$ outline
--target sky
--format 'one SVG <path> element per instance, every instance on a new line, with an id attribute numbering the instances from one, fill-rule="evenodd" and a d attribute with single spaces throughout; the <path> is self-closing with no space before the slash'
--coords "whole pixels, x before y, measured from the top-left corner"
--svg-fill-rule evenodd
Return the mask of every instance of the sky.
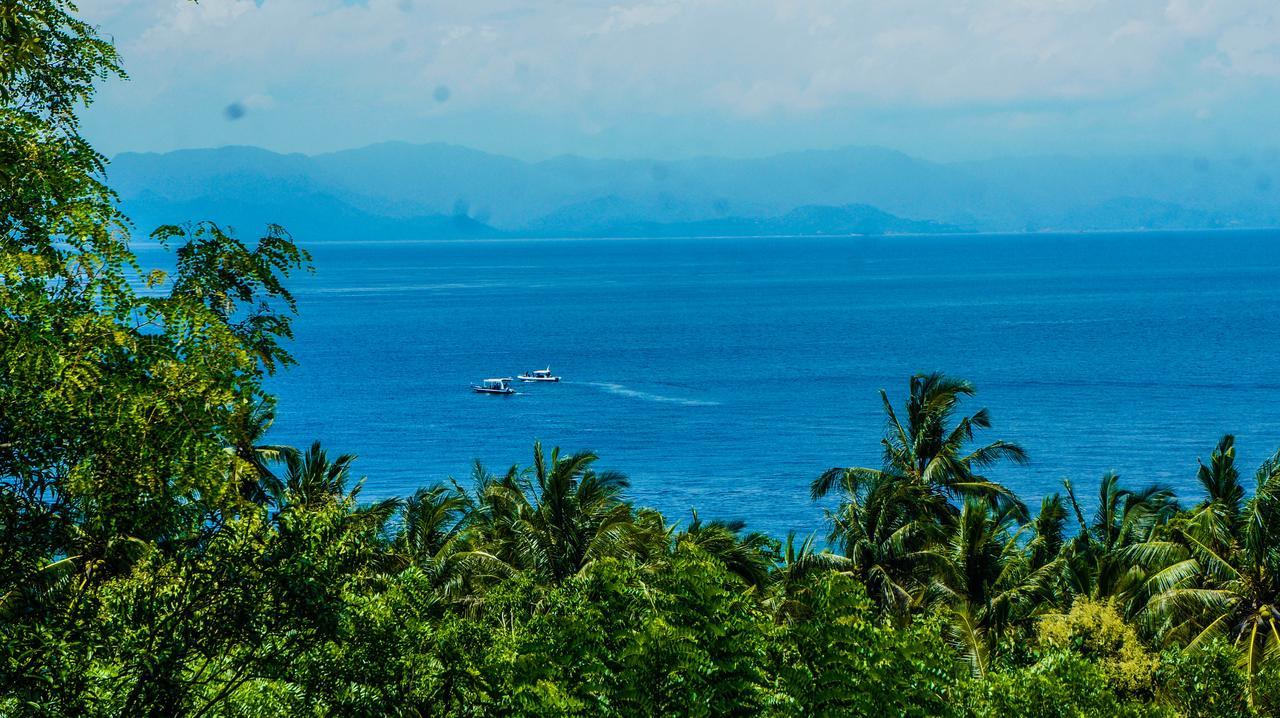
<path id="1" fill-rule="evenodd" d="M 107 83 L 85 118 L 86 133 L 106 154 L 239 144 L 312 154 L 387 141 L 448 142 L 532 160 L 568 153 L 600 157 L 760 156 L 787 151 L 858 145 L 886 146 L 939 161 L 1042 154 L 1252 153 L 1280 148 L 1280 4 L 1272 0 L 775 0 L 604 1 L 593 0 L 167 0 L 78 0 L 83 16 L 116 42 L 131 79 Z"/>

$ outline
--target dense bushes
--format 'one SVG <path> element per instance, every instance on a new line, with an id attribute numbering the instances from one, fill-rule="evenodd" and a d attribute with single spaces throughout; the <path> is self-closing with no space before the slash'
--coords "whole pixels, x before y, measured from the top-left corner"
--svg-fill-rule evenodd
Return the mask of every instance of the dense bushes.
<path id="1" fill-rule="evenodd" d="M 444 599 L 434 578 L 416 565 L 385 573 L 389 541 L 364 521 L 350 522 L 350 505 L 307 510 L 287 521 L 246 518 L 227 523 L 201 549 L 180 557 L 140 556 L 132 571 L 86 591 L 46 596 L 45 601 L 91 605 L 75 624 L 9 618 L 5 630 L 44 636 L 43 655 L 61 657 L 49 681 L 7 672 L 7 712 L 58 715 L 198 714 L 215 716 L 372 715 L 489 716 L 508 715 L 1037 716 L 1212 716 L 1250 714 L 1246 679 L 1235 647 L 1217 640 L 1158 657 L 1108 603 L 1081 600 L 1067 613 L 1045 615 L 1028 650 L 978 676 L 946 639 L 945 616 L 924 613 L 902 626 L 880 611 L 859 582 L 842 572 L 821 569 L 796 581 L 786 614 L 775 613 L 754 589 L 716 557 L 688 542 L 675 541 L 663 561 L 650 564 L 604 558 L 554 586 L 523 572 L 495 580 L 476 594 Z"/>

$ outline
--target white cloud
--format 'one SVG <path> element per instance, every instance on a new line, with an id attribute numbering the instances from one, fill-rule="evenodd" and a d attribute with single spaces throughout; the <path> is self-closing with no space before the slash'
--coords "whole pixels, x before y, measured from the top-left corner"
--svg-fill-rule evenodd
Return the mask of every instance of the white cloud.
<path id="1" fill-rule="evenodd" d="M 1259 19 L 1247 26 L 1236 26 L 1226 29 L 1218 41 L 1218 47 L 1228 61 L 1222 69 L 1229 74 L 1263 77 L 1280 77 L 1280 25 L 1273 18 Z"/>
<path id="2" fill-rule="evenodd" d="M 1012 114 L 1049 103 L 1086 104 L 1154 96 L 1165 98 L 1251 93 L 1280 77 L 1280 29 L 1270 0 L 959 0 L 944 3 L 933 0 L 702 0 L 683 2 L 571 0 L 553 3 L 489 0 L 405 3 L 401 0 L 370 0 L 362 5 L 334 0 L 169 0 L 130 4 L 115 0 L 83 0 L 84 13 L 117 38 L 134 81 L 122 96 L 139 105 L 172 101 L 196 92 L 224 98 L 273 97 L 276 115 L 300 123 L 329 105 L 340 115 L 373 123 L 467 112 L 526 114 L 597 128 L 626 122 L 631 115 L 680 116 L 702 114 L 748 118 L 887 108 L 1005 107 Z M 434 99 L 440 86 L 449 88 L 447 103 Z"/>
<path id="3" fill-rule="evenodd" d="M 601 35 L 617 32 L 623 32 L 632 28 L 649 26 L 662 24 L 676 17 L 680 12 L 680 6 L 675 1 L 649 4 L 639 4 L 631 6 L 615 6 L 610 9 L 610 14 L 602 24 L 592 32 Z"/>

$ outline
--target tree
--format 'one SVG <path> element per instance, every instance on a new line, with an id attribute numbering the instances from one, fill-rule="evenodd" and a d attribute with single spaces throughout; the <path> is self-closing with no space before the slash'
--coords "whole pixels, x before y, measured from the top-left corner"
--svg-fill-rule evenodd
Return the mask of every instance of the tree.
<path id="1" fill-rule="evenodd" d="M 1240 652 L 1228 641 L 1220 637 L 1205 641 L 1189 649 L 1172 651 L 1165 656 L 1160 669 L 1162 699 L 1174 707 L 1180 715 L 1189 718 L 1214 718 L 1225 716 L 1274 715 L 1270 713 L 1252 713 L 1248 698 L 1249 692 L 1246 677 L 1238 668 Z"/>
<path id="2" fill-rule="evenodd" d="M 777 557 L 776 543 L 767 536 L 758 532 L 743 533 L 746 523 L 740 520 L 703 522 L 694 510 L 692 520 L 686 529 L 675 537 L 677 545 L 685 544 L 697 547 L 725 565 L 728 570 L 754 589 L 763 589 L 769 582 L 769 572 Z"/>
<path id="3" fill-rule="evenodd" d="M 472 502 L 477 507 L 471 524 L 477 544 L 513 569 L 529 570 L 557 584 L 600 558 L 625 554 L 627 550 L 626 536 L 632 523 L 632 509 L 622 499 L 622 493 L 629 483 L 620 472 L 595 472 L 596 455 L 586 451 L 562 457 L 558 446 L 547 456 L 539 443 L 535 443 L 532 468 L 526 473 L 513 469 L 500 479 L 481 472 Z"/>
<path id="4" fill-rule="evenodd" d="M 830 525 L 829 540 L 850 562 L 850 571 L 865 585 L 880 608 L 902 620 L 913 605 L 923 584 L 919 575 L 918 564 L 926 548 L 939 532 L 944 521 L 950 520 L 951 509 L 944 497 L 920 483 L 902 480 L 892 475 L 854 469 L 841 472 L 839 484 L 840 500 L 837 508 L 826 512 Z"/>
<path id="5" fill-rule="evenodd" d="M 986 677 L 999 640 L 1011 628 L 1028 625 L 1029 620 L 1052 606 L 1053 592 L 1061 565 L 1057 560 L 1037 566 L 1033 560 L 1034 552 L 1028 549 L 1011 508 L 994 509 L 984 501 L 972 498 L 964 503 L 958 519 L 936 545 L 926 550 L 923 563 L 931 569 L 931 578 L 925 592 L 925 603 L 940 607 L 948 635 L 967 660 L 978 677 Z"/>
<path id="6" fill-rule="evenodd" d="M 279 341 L 288 337 L 294 306 L 284 281 L 308 259 L 278 227 L 250 246 L 212 225 L 158 235 L 178 246 L 178 269 L 172 274 L 142 272 L 128 245 L 130 226 L 102 179 L 106 162 L 79 133 L 78 111 L 93 99 L 95 82 L 121 74 L 113 46 L 74 14 L 74 6 L 65 0 L 7 0 L 0 3 L 0 508 L 0 555 L 9 560 L 0 575 L 5 614 L 0 624 L 0 642 L 7 646 L 0 669 L 4 685 L 27 686 L 30 705 L 48 705 L 76 713 L 94 701 L 94 661 L 116 637 L 98 634 L 95 613 L 110 583 L 136 575 L 138 565 L 159 566 L 209 546 L 246 503 L 233 471 L 237 458 L 228 451 L 237 410 L 261 395 L 261 378 L 288 359 Z M 129 276 L 144 276 L 148 291 L 139 293 Z"/>
<path id="7" fill-rule="evenodd" d="M 278 497 L 278 503 L 283 507 L 308 507 L 354 499 L 359 490 L 359 486 L 351 486 L 351 465 L 356 459 L 355 454 L 343 454 L 331 460 L 319 441 L 315 441 L 305 453 L 292 453 L 285 456 L 285 475 L 282 483 L 283 493 Z"/>
<path id="8" fill-rule="evenodd" d="M 233 463 L 231 479 L 239 486 L 241 496 L 256 505 L 263 506 L 284 493 L 284 484 L 271 468 L 271 464 L 283 462 L 290 457 L 297 457 L 297 449 L 285 445 L 264 443 L 266 434 L 275 420 L 275 399 L 263 394 L 256 401 L 250 400 L 240 402 L 231 413 L 226 431 L 229 444 L 226 449 L 240 461 Z"/>
<path id="9" fill-rule="evenodd" d="M 1150 573 L 1134 552 L 1140 547 L 1150 547 L 1162 529 L 1179 510 L 1173 491 L 1164 486 L 1151 485 L 1139 490 L 1126 489 L 1121 485 L 1118 475 L 1109 472 L 1100 480 L 1098 508 L 1092 521 L 1087 524 L 1070 482 L 1065 482 L 1065 487 L 1079 524 L 1079 532 L 1064 548 L 1070 590 L 1075 595 L 1083 595 L 1097 600 L 1113 598 L 1119 600 L 1131 617 L 1141 609 L 1144 587 Z"/>
<path id="10" fill-rule="evenodd" d="M 430 487 L 420 489 L 404 502 L 401 525 L 395 541 L 395 548 L 416 564 L 431 563 L 459 539 L 463 532 L 465 519 L 466 498 L 447 485 L 437 484 Z"/>
<path id="11" fill-rule="evenodd" d="M 1211 455 L 1209 465 L 1200 462 L 1197 477 L 1206 498 L 1192 512 L 1186 520 L 1211 548 L 1220 553 L 1233 550 L 1240 538 L 1246 490 L 1239 478 L 1239 472 L 1235 465 L 1235 448 L 1233 435 L 1224 435 Z"/>
<path id="12" fill-rule="evenodd" d="M 976 392 L 969 382 L 934 373 L 914 376 L 910 380 L 903 424 L 883 389 L 880 393 L 888 423 L 882 443 L 884 454 L 883 468 L 877 469 L 858 468 L 852 469 L 836 468 L 829 470 L 813 482 L 811 492 L 815 499 L 823 497 L 852 472 L 862 483 L 883 475 L 899 481 L 919 484 L 949 499 L 973 497 L 983 498 L 993 503 L 1011 506 L 1022 516 L 1026 515 L 1025 506 L 1004 486 L 977 473 L 1002 461 L 1027 462 L 1026 454 L 1018 445 L 1000 440 L 975 448 L 969 446 L 978 430 L 991 428 L 989 412 L 982 408 L 970 416 L 962 417 L 950 426 L 961 399 Z"/>
<path id="13" fill-rule="evenodd" d="M 847 558 L 827 550 L 817 550 L 815 536 L 811 535 L 798 542 L 795 532 L 790 532 L 782 548 L 780 559 L 772 571 L 772 582 L 766 604 L 774 613 L 776 621 L 785 622 L 802 616 L 806 606 L 805 598 L 810 586 L 812 577 L 832 572 L 848 572 L 853 563 Z"/>
<path id="14" fill-rule="evenodd" d="M 1150 580 L 1151 597 L 1144 610 L 1147 617 L 1162 627 L 1165 640 L 1184 642 L 1190 650 L 1217 636 L 1231 639 L 1239 649 L 1248 679 L 1250 703 L 1255 699 L 1255 678 L 1265 666 L 1276 665 L 1280 650 L 1280 532 L 1280 452 L 1262 464 L 1255 474 L 1256 491 L 1236 516 L 1228 512 L 1235 493 L 1229 482 L 1210 478 L 1210 484 L 1228 489 L 1210 497 L 1187 521 L 1180 523 L 1172 540 L 1147 544 L 1134 552 L 1146 564 L 1152 566 L 1154 573 Z M 1231 442 L 1222 442 L 1215 453 L 1222 477 L 1233 453 Z M 1238 540 L 1230 539 L 1230 526 L 1240 526 Z"/>
<path id="15" fill-rule="evenodd" d="M 0 504 L 6 513 L 0 555 L 7 559 L 0 592 L 20 587 L 44 571 L 50 554 L 74 555 L 67 545 L 77 534 L 58 491 L 70 468 L 65 443 L 56 440 L 65 412 L 54 411 L 61 399 L 48 394 L 51 379 L 79 378 L 58 343 L 66 337 L 66 326 L 76 320 L 79 337 L 92 336 L 96 318 L 90 310 L 92 300 L 128 292 L 119 274 L 111 269 L 128 255 L 119 233 L 126 223 L 114 206 L 112 192 L 98 179 L 105 162 L 80 135 L 76 110 L 92 102 L 95 81 L 121 74 L 114 47 L 72 14 L 74 8 L 66 1 L 0 2 Z"/>
<path id="16" fill-rule="evenodd" d="M 933 626 L 898 629 L 878 623 L 863 587 L 849 576 L 833 573 L 814 573 L 805 579 L 806 589 L 797 593 L 797 608 L 781 639 L 782 649 L 779 670 L 786 692 L 795 704 L 794 716 L 958 716 L 947 696 L 948 689 L 959 677 L 958 665 Z"/>
<path id="17" fill-rule="evenodd" d="M 1070 653 L 1062 652 L 1047 656 L 1030 667 L 993 673 L 988 680 L 972 682 L 965 703 L 965 713 L 979 718 L 1000 718 L 1006 716 L 1035 716 L 1043 718 L 1174 718 L 1170 711 L 1161 706 L 1126 700 L 1115 692 L 1101 669 L 1085 659 Z"/>
<path id="18" fill-rule="evenodd" d="M 915 602 L 928 578 L 921 578 L 918 562 L 938 534 L 956 521 L 959 511 L 953 500 L 980 499 L 1018 519 L 1026 516 L 1026 508 L 1009 489 L 977 472 L 1003 461 L 1026 462 L 1025 452 L 1015 444 L 999 441 L 971 448 L 977 430 L 991 427 L 987 409 L 954 421 L 960 400 L 975 393 L 971 384 L 936 373 L 911 377 L 908 397 L 901 420 L 883 389 L 880 393 L 888 423 L 883 440 L 883 468 L 832 468 L 811 484 L 811 496 L 816 501 L 835 491 L 838 495 L 837 507 L 826 512 L 831 528 L 829 538 L 853 563 L 855 573 L 868 586 L 881 607 L 902 618 Z"/>
<path id="19" fill-rule="evenodd" d="M 1036 645 L 1045 653 L 1067 651 L 1089 660 L 1101 669 L 1112 689 L 1119 694 L 1138 699 L 1150 699 L 1153 685 L 1153 674 L 1158 662 L 1143 644 L 1134 625 L 1125 621 L 1124 617 L 1112 601 L 1098 601 L 1079 597 L 1065 613 L 1046 615 L 1039 623 L 1036 634 Z"/>

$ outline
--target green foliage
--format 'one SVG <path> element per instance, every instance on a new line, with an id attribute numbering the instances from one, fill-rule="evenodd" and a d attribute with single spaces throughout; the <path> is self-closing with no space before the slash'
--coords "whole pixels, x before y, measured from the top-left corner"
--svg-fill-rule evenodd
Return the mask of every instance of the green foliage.
<path id="1" fill-rule="evenodd" d="M 1144 648 L 1134 626 L 1126 622 L 1112 602 L 1102 602 L 1081 598 L 1076 601 L 1068 613 L 1045 616 L 1039 624 L 1038 641 L 1046 652 L 1067 651 L 1088 660 L 1097 665 L 1111 686 L 1117 691 L 1142 697 L 1150 695 L 1157 659 Z"/>
<path id="2" fill-rule="evenodd" d="M 73 15 L 77 8 L 68 0 L 4 0 L 0 5 L 0 102 L 5 108 L 29 113 L 58 129 L 74 128 L 78 123 L 76 113 L 77 106 L 91 100 L 96 82 L 111 76 L 123 76 L 114 46 L 108 41 L 99 37 L 95 29 Z"/>
<path id="3" fill-rule="evenodd" d="M 765 668 L 769 619 L 739 581 L 720 563 L 698 548 L 679 547 L 668 570 L 655 581 L 661 594 L 655 596 L 657 612 L 646 619 L 622 650 L 623 713 L 655 715 L 685 712 L 689 715 L 749 715 L 759 712 L 770 696 Z"/>
<path id="4" fill-rule="evenodd" d="M 974 682 L 970 685 L 965 707 L 967 713 L 977 718 L 1003 718 L 1007 716 L 1035 716 L 1039 718 L 1110 718 L 1176 715 L 1165 707 L 1151 705 L 1144 701 L 1127 701 L 1119 696 L 1100 667 L 1077 655 L 1065 652 L 1050 655 L 1028 668 L 993 673 L 987 680 Z"/>
<path id="5" fill-rule="evenodd" d="M 310 262 L 310 254 L 294 244 L 286 230 L 272 224 L 252 248 L 214 223 L 205 221 L 191 227 L 165 226 L 156 230 L 151 236 L 166 246 L 177 242 L 176 259 L 177 268 L 168 302 L 186 308 L 195 307 L 214 316 L 266 371 L 273 373 L 280 364 L 292 364 L 292 357 L 280 345 L 279 340 L 292 338 L 290 313 L 296 312 L 296 301 L 283 280 L 292 272 Z M 182 357 L 189 362 L 192 356 Z"/>
<path id="6" fill-rule="evenodd" d="M 1163 698 L 1185 718 L 1215 718 L 1219 716 L 1246 716 L 1252 713 L 1247 700 L 1246 677 L 1237 667 L 1240 661 L 1240 652 L 1221 638 L 1199 644 L 1184 651 L 1174 651 L 1165 656 L 1160 670 Z"/>
<path id="7" fill-rule="evenodd" d="M 847 576 L 831 574 L 814 577 L 793 622 L 786 624 L 780 648 L 782 652 L 780 676 L 794 716 L 938 716 L 957 715 L 947 693 L 964 672 L 954 655 L 944 647 L 938 626 L 927 624 L 904 630 L 896 629 L 877 616 L 863 586 Z"/>
<path id="8" fill-rule="evenodd" d="M 1253 677 L 1254 703 L 1253 707 L 1256 714 L 1260 716 L 1271 716 L 1280 715 L 1280 665 L 1271 664 L 1263 668 Z"/>
<path id="9" fill-rule="evenodd" d="M 1226 437 L 1196 474 L 1206 498 L 1186 511 L 1167 488 L 1129 489 L 1111 474 L 1100 482 L 1097 514 L 1087 521 L 1073 490 L 1044 499 L 1037 517 L 987 470 L 1027 459 L 1016 443 L 974 441 L 992 423 L 987 412 L 959 413 L 974 386 L 941 374 L 914 376 L 901 414 L 881 392 L 887 423 L 880 468 L 832 468 L 812 484 L 815 500 L 831 494 L 829 550 L 791 536 L 783 545 L 734 521 L 694 519 L 683 529 L 626 501 L 626 477 L 597 467 L 594 453 L 533 450 L 532 465 L 494 476 L 478 465 L 472 487 L 450 480 L 398 499 L 362 504 L 351 455 L 331 455 L 317 443 L 304 452 L 266 442 L 276 408 L 263 379 L 293 361 L 284 347 L 296 308 L 288 279 L 310 261 L 280 226 L 249 243 L 213 222 L 163 227 L 153 235 L 176 252 L 174 273 L 142 272 L 128 245 L 130 226 L 102 178 L 105 162 L 79 134 L 76 112 L 93 98 L 94 82 L 120 73 L 114 49 L 63 0 L 0 0 L 0 714 L 67 716 L 508 716 L 1011 716 L 1273 715 L 1280 711 L 1280 456 L 1259 468 L 1252 497 L 1240 485 L 1232 437 Z M 1068 505 L 1079 529 L 1067 535 Z"/>

